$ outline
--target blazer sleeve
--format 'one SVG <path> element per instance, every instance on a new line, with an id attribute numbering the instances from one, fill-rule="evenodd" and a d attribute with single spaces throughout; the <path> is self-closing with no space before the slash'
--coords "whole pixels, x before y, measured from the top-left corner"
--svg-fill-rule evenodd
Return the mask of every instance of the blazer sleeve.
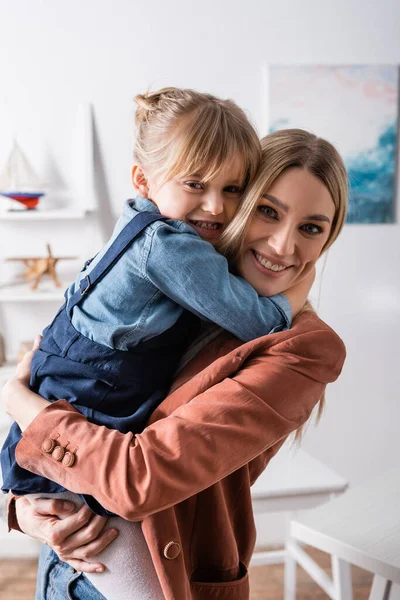
<path id="1" fill-rule="evenodd" d="M 305 422 L 324 391 L 326 384 L 336 379 L 342 367 L 345 355 L 343 343 L 331 329 L 311 332 L 303 332 L 243 360 L 239 353 L 235 358 L 237 366 L 235 373 L 178 408 L 169 415 L 151 424 L 140 435 L 126 434 L 90 423 L 66 401 L 60 399 L 42 411 L 25 430 L 16 450 L 17 462 L 24 468 L 53 480 L 73 492 L 93 495 L 105 508 L 128 520 L 137 521 L 178 503 L 219 481 L 244 465 L 296 429 Z M 57 442 L 75 451 L 77 459 L 71 468 L 56 461 L 40 447 L 45 439 L 58 437 Z"/>

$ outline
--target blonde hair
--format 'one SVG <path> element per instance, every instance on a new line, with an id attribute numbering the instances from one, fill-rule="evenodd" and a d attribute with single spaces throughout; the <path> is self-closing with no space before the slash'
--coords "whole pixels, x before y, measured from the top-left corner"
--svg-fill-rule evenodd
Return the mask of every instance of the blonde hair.
<path id="1" fill-rule="evenodd" d="M 222 235 L 218 245 L 218 250 L 234 263 L 240 254 L 244 241 L 247 229 L 256 210 L 260 198 L 272 185 L 277 178 L 287 169 L 295 167 L 306 170 L 317 178 L 322 181 L 330 193 L 335 206 L 335 213 L 328 239 L 322 250 L 322 254 L 334 243 L 343 227 L 346 218 L 348 203 L 348 182 L 346 170 L 342 159 L 334 146 L 327 141 L 301 129 L 287 129 L 274 132 L 261 139 L 262 156 L 259 170 L 253 183 L 247 191 L 235 217 Z M 317 410 L 316 421 L 320 420 L 325 404 L 325 392 L 319 401 Z M 303 309 L 297 314 L 296 318 L 306 311 L 315 311 L 308 300 Z M 295 438 L 298 442 L 301 438 L 303 426 L 296 430 Z"/>
<path id="2" fill-rule="evenodd" d="M 169 87 L 135 96 L 137 107 L 135 118 L 137 133 L 134 155 L 135 160 L 142 168 L 148 179 L 162 183 L 176 177 L 181 178 L 190 174 L 199 173 L 204 181 L 214 178 L 232 161 L 238 156 L 243 160 L 243 186 L 253 179 L 257 171 L 261 155 L 260 141 L 255 130 L 243 111 L 231 100 L 222 100 L 212 95 L 198 92 L 194 90 Z"/>

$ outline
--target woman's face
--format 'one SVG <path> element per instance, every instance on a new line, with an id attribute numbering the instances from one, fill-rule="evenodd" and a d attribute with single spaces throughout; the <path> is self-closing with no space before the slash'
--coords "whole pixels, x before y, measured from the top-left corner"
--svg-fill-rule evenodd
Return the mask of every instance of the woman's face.
<path id="1" fill-rule="evenodd" d="M 335 213 L 335 206 L 329 191 L 321 181 L 302 168 L 289 168 L 277 178 L 270 189 L 266 190 L 260 199 L 254 216 L 248 228 L 243 249 L 238 262 L 238 271 L 262 296 L 270 296 L 285 291 L 309 273 L 319 257 L 324 246 L 328 239 Z"/>

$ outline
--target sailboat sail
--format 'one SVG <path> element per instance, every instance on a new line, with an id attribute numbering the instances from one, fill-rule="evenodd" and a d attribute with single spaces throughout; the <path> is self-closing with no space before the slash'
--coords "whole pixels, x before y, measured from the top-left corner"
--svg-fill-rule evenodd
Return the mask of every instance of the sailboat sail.
<path id="1" fill-rule="evenodd" d="M 40 181 L 37 175 L 19 146 L 14 140 L 14 145 L 3 171 L 0 175 L 0 195 L 1 195 L 16 201 L 25 207 L 25 209 L 34 209 L 38 205 L 40 197 L 44 195 L 44 192 L 40 191 L 41 185 Z"/>
<path id="2" fill-rule="evenodd" d="M 39 178 L 30 164 L 28 160 L 16 142 L 14 142 L 14 146 L 10 154 L 5 167 L 0 176 L 0 190 L 7 193 L 14 192 L 36 193 L 42 188 Z"/>

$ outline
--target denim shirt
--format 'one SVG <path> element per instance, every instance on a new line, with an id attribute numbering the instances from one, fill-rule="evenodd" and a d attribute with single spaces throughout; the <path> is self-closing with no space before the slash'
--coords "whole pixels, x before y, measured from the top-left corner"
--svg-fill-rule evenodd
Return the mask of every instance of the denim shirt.
<path id="1" fill-rule="evenodd" d="M 161 334 L 172 326 L 186 308 L 205 321 L 210 321 L 229 331 L 244 342 L 291 326 L 291 306 L 286 297 L 280 294 L 267 298 L 259 296 L 252 286 L 243 279 L 230 273 L 227 260 L 213 248 L 211 244 L 201 239 L 194 229 L 180 220 L 155 221 L 137 238 L 105 277 L 96 285 L 82 302 L 73 308 L 72 325 L 83 335 L 96 342 L 118 350 L 127 350 L 142 342 Z M 112 237 L 104 248 L 77 278 L 67 291 L 67 299 L 73 294 L 82 278 L 89 274 L 124 226 L 140 211 L 158 211 L 157 207 L 146 198 L 138 197 L 125 203 L 123 213 L 116 224 Z"/>

